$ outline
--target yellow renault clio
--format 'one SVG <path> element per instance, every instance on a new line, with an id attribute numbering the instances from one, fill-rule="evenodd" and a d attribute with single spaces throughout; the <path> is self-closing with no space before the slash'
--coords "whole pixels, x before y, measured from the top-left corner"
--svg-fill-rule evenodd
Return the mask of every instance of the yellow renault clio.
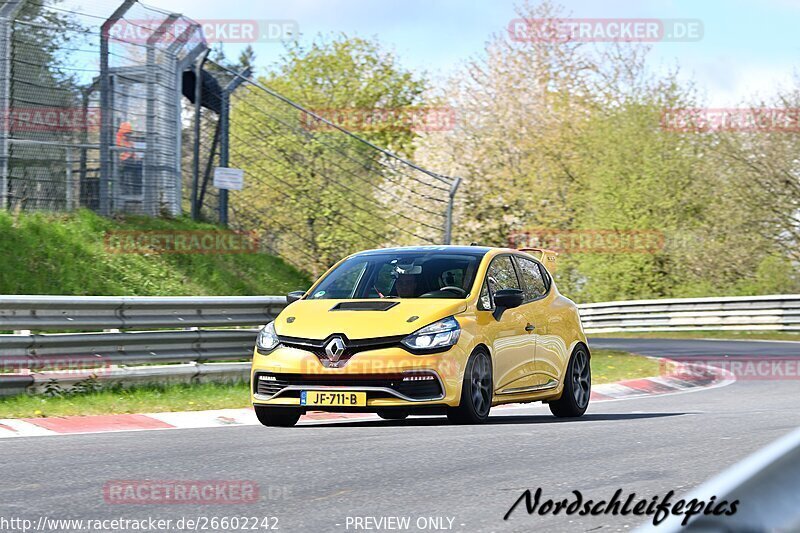
<path id="1" fill-rule="evenodd" d="M 259 420 L 268 426 L 292 426 L 308 410 L 377 412 L 384 419 L 402 419 L 411 414 L 445 414 L 456 423 L 479 423 L 487 420 L 491 406 L 507 403 L 544 401 L 556 417 L 579 417 L 587 410 L 591 389 L 590 353 L 575 303 L 560 294 L 543 263 L 554 264 L 555 254 L 545 250 L 527 249 L 519 250 L 473 246 L 432 246 L 372 250 L 351 255 L 333 266 L 306 292 L 289 293 L 287 307 L 258 333 L 252 368 L 252 402 Z"/>

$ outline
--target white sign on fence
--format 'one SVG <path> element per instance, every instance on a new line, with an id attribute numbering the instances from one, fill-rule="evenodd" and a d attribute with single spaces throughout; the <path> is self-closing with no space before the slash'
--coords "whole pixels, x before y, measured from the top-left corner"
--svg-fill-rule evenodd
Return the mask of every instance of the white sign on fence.
<path id="1" fill-rule="evenodd" d="M 216 167 L 214 173 L 213 184 L 216 188 L 223 189 L 242 190 L 244 186 L 244 171 L 240 169 L 220 167 Z"/>

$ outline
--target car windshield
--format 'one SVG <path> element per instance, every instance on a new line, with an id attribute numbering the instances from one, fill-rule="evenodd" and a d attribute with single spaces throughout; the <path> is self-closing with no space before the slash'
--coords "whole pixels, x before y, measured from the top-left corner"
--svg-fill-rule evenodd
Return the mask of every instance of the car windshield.
<path id="1" fill-rule="evenodd" d="M 373 253 L 354 256 L 346 260 L 321 280 L 308 299 L 354 299 L 377 298 L 465 298 L 471 289 L 477 268 L 481 259 L 481 255 L 435 252 L 399 252 Z"/>

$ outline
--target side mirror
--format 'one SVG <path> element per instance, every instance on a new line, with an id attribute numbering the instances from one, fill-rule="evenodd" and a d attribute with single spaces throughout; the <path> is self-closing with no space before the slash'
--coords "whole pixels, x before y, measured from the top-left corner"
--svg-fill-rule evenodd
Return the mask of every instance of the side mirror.
<path id="1" fill-rule="evenodd" d="M 518 307 L 524 302 L 524 294 L 522 290 L 516 289 L 501 289 L 496 292 L 494 296 L 495 310 L 493 315 L 496 320 L 500 320 L 503 313 L 506 309 L 510 309 Z"/>
<path id="2" fill-rule="evenodd" d="M 288 304 L 290 304 L 298 300 L 302 299 L 306 291 L 300 290 L 298 291 L 293 291 L 288 293 L 286 297 L 287 303 Z"/>

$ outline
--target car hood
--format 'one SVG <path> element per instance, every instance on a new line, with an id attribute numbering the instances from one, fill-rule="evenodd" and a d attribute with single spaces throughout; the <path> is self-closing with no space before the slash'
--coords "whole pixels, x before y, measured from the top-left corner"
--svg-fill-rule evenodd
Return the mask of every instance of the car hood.
<path id="1" fill-rule="evenodd" d="M 274 322 L 277 335 L 300 338 L 322 340 L 335 333 L 343 334 L 350 340 L 406 335 L 443 318 L 462 312 L 466 309 L 466 304 L 463 300 L 435 299 L 390 299 L 344 300 L 324 299 L 326 300 L 299 300 L 286 307 Z"/>

